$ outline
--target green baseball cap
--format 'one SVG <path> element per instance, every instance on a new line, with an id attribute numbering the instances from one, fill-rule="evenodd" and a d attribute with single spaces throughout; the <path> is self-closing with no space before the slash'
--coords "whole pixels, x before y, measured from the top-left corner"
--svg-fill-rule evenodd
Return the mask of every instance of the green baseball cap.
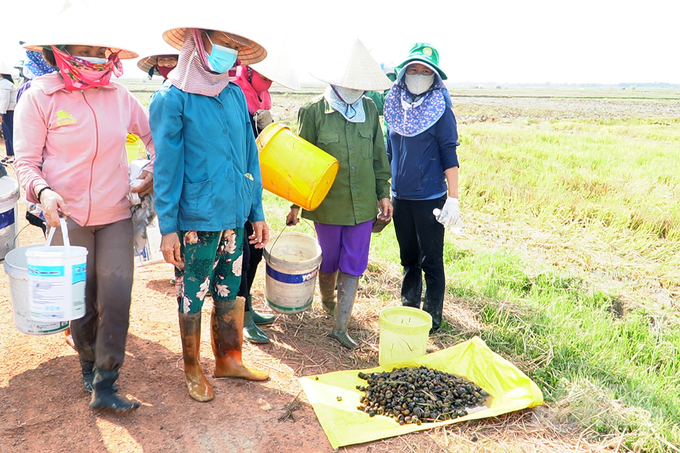
<path id="1" fill-rule="evenodd" d="M 439 68 L 439 53 L 434 47 L 426 43 L 416 43 L 410 50 L 407 58 L 395 69 L 398 74 L 409 62 L 420 61 L 436 69 L 443 80 L 447 79 L 446 74 Z"/>

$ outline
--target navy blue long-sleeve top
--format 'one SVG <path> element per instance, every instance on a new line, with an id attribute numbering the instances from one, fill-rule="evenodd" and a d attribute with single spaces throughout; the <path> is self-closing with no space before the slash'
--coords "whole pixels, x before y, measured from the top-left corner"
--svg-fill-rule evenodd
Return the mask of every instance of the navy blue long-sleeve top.
<path id="1" fill-rule="evenodd" d="M 391 167 L 392 175 L 391 191 L 394 198 L 409 200 L 423 200 L 434 199 L 444 195 L 448 189 L 444 170 L 459 166 L 458 158 L 456 149 L 459 145 L 456 120 L 452 110 L 447 108 L 441 118 L 432 126 L 419 134 L 412 137 L 403 136 L 393 131 L 388 131 L 387 152 Z"/>

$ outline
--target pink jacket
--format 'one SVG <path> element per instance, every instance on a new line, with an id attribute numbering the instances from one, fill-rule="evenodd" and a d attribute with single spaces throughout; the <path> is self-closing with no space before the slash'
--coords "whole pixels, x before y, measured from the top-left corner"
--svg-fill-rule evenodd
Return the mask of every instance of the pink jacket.
<path id="1" fill-rule="evenodd" d="M 108 86 L 70 92 L 66 90 L 59 72 L 35 78 L 30 88 L 23 95 L 15 110 L 15 135 L 16 173 L 25 190 L 28 201 L 38 203 L 34 189 L 38 186 L 48 185 L 63 198 L 71 213 L 72 218 L 80 225 L 103 225 L 131 217 L 129 200 L 128 163 L 125 145 L 128 132 L 139 135 L 151 154 L 151 164 L 145 169 L 152 171 L 154 151 L 146 108 L 123 86 L 112 81 Z"/>

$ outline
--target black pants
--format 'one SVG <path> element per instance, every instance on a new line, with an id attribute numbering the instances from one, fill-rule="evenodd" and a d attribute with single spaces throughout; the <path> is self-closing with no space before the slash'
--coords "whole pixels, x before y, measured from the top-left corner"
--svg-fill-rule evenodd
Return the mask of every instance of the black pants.
<path id="1" fill-rule="evenodd" d="M 432 316 L 433 330 L 437 330 L 441 326 L 443 304 L 446 285 L 443 260 L 444 238 L 444 228 L 435 218 L 432 211 L 436 208 L 442 208 L 446 200 L 446 196 L 437 199 L 416 201 L 408 200 L 393 199 L 394 210 L 393 214 L 394 226 L 400 250 L 400 257 L 404 272 L 401 294 L 402 305 L 420 308 L 422 293 L 422 277 L 424 272 L 426 287 L 425 299 L 422 308 Z"/>
<path id="2" fill-rule="evenodd" d="M 253 234 L 253 228 L 251 222 L 245 222 L 245 229 L 243 253 L 243 264 L 241 285 L 239 289 L 238 295 L 244 297 L 248 297 L 257 271 L 258 266 L 263 256 L 263 249 L 255 248 L 254 244 L 249 244 L 249 240 L 248 237 Z"/>

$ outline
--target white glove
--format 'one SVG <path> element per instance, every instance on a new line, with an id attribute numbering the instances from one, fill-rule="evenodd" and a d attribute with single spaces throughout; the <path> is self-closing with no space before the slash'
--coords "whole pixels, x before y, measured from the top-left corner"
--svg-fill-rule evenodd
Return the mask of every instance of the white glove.
<path id="1" fill-rule="evenodd" d="M 437 221 L 442 224 L 446 228 L 450 228 L 458 222 L 460 218 L 459 202 L 458 198 L 448 197 L 444 205 L 441 210 L 437 209 L 433 210 L 433 214 L 435 215 Z"/>

